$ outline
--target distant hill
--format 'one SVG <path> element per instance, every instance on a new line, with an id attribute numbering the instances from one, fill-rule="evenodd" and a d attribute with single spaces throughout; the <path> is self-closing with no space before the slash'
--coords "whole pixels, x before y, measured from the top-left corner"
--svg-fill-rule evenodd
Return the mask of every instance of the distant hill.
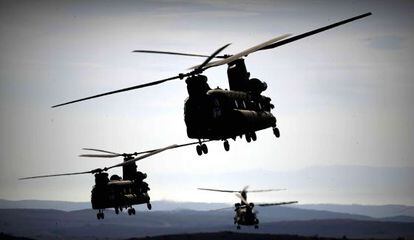
<path id="1" fill-rule="evenodd" d="M 398 205 L 380 205 L 376 206 L 351 204 L 353 205 L 329 204 L 295 204 L 290 207 L 295 208 L 309 210 L 316 210 L 328 212 L 341 213 L 371 217 L 372 218 L 389 218 L 388 221 L 397 216 L 412 217 L 412 218 L 405 218 L 405 221 L 411 221 L 414 217 L 414 206 Z M 0 209 L 51 209 L 67 211 L 72 211 L 92 208 L 90 202 L 51 201 L 43 200 L 27 200 L 13 201 L 0 199 Z M 233 206 L 232 204 L 220 203 L 188 202 L 162 201 L 152 201 L 153 209 L 157 211 L 186 210 L 184 209 L 190 210 L 203 211 L 219 209 Z M 136 206 L 137 210 L 144 211 L 146 210 L 146 206 Z"/>
<path id="2" fill-rule="evenodd" d="M 157 236 L 153 237 L 137 238 L 132 238 L 127 240 L 179 240 L 183 239 L 190 240 L 209 240 L 213 239 L 218 240 L 267 240 L 271 239 L 286 240 L 315 240 L 314 236 L 310 237 L 301 236 L 293 235 L 283 235 L 250 233 L 242 233 L 238 232 L 224 231 L 225 232 L 201 233 L 185 234 L 169 235 Z M 335 240 L 339 238 L 325 238 L 325 240 Z"/>
<path id="3" fill-rule="evenodd" d="M 359 214 L 376 218 L 383 218 L 403 215 L 408 216 L 414 217 L 414 206 L 396 205 L 362 205 L 354 204 L 350 205 L 330 204 L 299 204 L 301 205 L 294 205 L 302 209 L 321 210 L 335 212 L 347 213 L 354 214 Z"/>
<path id="4" fill-rule="evenodd" d="M 139 212 L 134 216 L 129 216 L 124 212 L 118 215 L 111 211 L 105 211 L 105 219 L 98 221 L 94 210 L 81 210 L 68 212 L 56 210 L 34 209 L 0 209 L 0 232 L 13 235 L 41 239 L 54 239 L 61 238 L 66 239 L 127 238 L 166 235 L 186 233 L 215 232 L 235 230 L 233 223 L 233 210 L 211 211 L 197 211 L 187 210 Z M 399 237 L 414 238 L 414 222 L 389 222 L 381 221 L 368 217 L 357 215 L 341 214 L 323 211 L 304 210 L 287 207 L 273 207 L 260 212 L 259 217 L 261 222 L 258 231 L 251 227 L 242 227 L 240 232 L 255 233 L 284 234 L 297 234 L 307 236 L 316 236 L 341 237 L 345 235 L 352 238 L 395 238 Z M 303 220 L 292 220 L 294 215 L 296 219 Z M 332 219 L 325 218 L 332 217 Z"/>
<path id="5" fill-rule="evenodd" d="M 91 202 L 80 202 L 60 201 L 38 200 L 23 200 L 15 201 L 0 199 L 0 209 L 52 209 L 66 211 L 71 211 L 87 209 L 91 209 Z M 184 209 L 197 210 L 201 211 L 219 209 L 231 206 L 233 205 L 222 203 L 213 203 L 191 202 L 160 201 L 152 201 L 153 208 L 157 210 L 164 211 Z M 138 209 L 143 210 L 147 208 L 143 206 L 142 207 L 138 207 Z"/>
<path id="6" fill-rule="evenodd" d="M 91 204 L 88 202 L 78 202 L 60 201 L 38 200 L 23 200 L 15 201 L 0 199 L 0 209 L 51 209 L 67 211 L 71 211 L 91 208 Z"/>

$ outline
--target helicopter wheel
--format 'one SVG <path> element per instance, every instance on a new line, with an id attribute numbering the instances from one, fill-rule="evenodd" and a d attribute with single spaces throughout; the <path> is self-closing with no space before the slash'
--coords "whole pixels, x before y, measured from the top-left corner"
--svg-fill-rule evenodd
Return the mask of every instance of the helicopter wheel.
<path id="1" fill-rule="evenodd" d="M 128 209 L 128 215 L 132 215 L 132 209 Z"/>
<path id="2" fill-rule="evenodd" d="M 208 149 L 206 144 L 202 144 L 201 147 L 202 152 L 205 154 L 209 153 L 208 152 Z"/>
<path id="3" fill-rule="evenodd" d="M 251 142 L 251 138 L 249 133 L 246 133 L 245 136 L 247 142 L 250 143 Z"/>
<path id="4" fill-rule="evenodd" d="M 132 208 L 132 213 L 134 216 L 136 212 L 134 208 Z"/>
<path id="5" fill-rule="evenodd" d="M 251 139 L 254 141 L 258 140 L 257 139 L 256 133 L 254 132 L 252 132 L 251 135 Z"/>
<path id="6" fill-rule="evenodd" d="M 200 145 L 197 145 L 196 148 L 197 153 L 200 157 L 203 153 Z"/>
<path id="7" fill-rule="evenodd" d="M 148 202 L 147 205 L 147 209 L 150 210 L 152 209 L 152 207 L 151 203 Z"/>
<path id="8" fill-rule="evenodd" d="M 242 228 L 240 226 L 239 224 L 236 228 L 237 228 L 238 230 Z"/>
<path id="9" fill-rule="evenodd" d="M 118 214 L 119 214 L 119 209 L 117 208 L 115 208 L 115 213 Z"/>
<path id="10" fill-rule="evenodd" d="M 280 132 L 278 128 L 276 126 L 274 129 L 273 127 L 273 132 L 277 139 L 278 138 L 280 137 Z"/>
<path id="11" fill-rule="evenodd" d="M 254 228 L 257 229 L 260 227 L 257 225 L 255 225 Z"/>
<path id="12" fill-rule="evenodd" d="M 98 211 L 97 216 L 98 221 L 100 219 L 104 219 L 104 213 L 103 212 L 99 212 Z"/>
<path id="13" fill-rule="evenodd" d="M 223 144 L 224 146 L 225 151 L 229 151 L 230 150 L 230 146 L 228 141 L 226 139 Z"/>

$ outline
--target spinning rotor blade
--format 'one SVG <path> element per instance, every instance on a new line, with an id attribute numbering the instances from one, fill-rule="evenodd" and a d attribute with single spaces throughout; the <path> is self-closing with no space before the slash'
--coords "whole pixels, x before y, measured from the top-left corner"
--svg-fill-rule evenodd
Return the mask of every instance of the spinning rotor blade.
<path id="1" fill-rule="evenodd" d="M 218 49 L 210 56 L 200 65 L 196 68 L 195 69 L 196 73 L 198 71 L 202 72 L 203 70 L 207 69 L 206 65 L 219 53 L 231 44 L 229 43 Z"/>
<path id="2" fill-rule="evenodd" d="M 143 159 L 162 152 L 166 150 L 172 149 L 195 144 L 197 144 L 200 142 L 190 142 L 192 143 L 181 144 L 179 145 L 175 144 L 167 147 L 154 150 L 146 151 L 144 152 L 149 152 L 144 155 L 135 158 L 125 162 L 108 167 L 103 168 L 103 169 L 99 168 L 92 170 L 88 171 L 76 172 L 68 173 L 56 174 L 42 175 L 29 177 L 19 178 L 19 180 L 24 180 L 28 179 L 41 178 L 52 177 L 63 176 L 74 175 L 89 174 L 93 174 L 106 171 L 113 168 L 118 167 L 124 166 Z M 104 151 L 106 150 L 92 149 L 95 150 L 100 151 Z M 202 142 L 206 142 L 208 141 L 204 141 Z"/>
<path id="3" fill-rule="evenodd" d="M 113 168 L 118 167 L 124 166 L 132 163 L 146 158 L 151 156 L 162 152 L 166 150 L 176 148 L 180 146 L 175 144 L 164 148 L 159 149 L 141 156 L 135 158 L 118 164 L 108 167 L 104 169 L 105 171 Z"/>
<path id="4" fill-rule="evenodd" d="M 164 51 L 146 50 L 135 50 L 131 52 L 142 53 L 146 53 L 161 54 L 178 55 L 183 56 L 200 57 L 210 57 L 207 55 L 198 54 L 182 53 L 178 52 Z M 227 57 L 228 56 L 223 55 L 219 55 L 221 56 L 216 56 L 213 58 L 219 58 L 223 59 Z"/>
<path id="5" fill-rule="evenodd" d="M 269 40 L 265 42 L 240 52 L 222 60 L 215 61 L 210 63 L 205 66 L 205 69 L 218 66 L 225 64 L 230 63 L 238 59 L 257 51 L 271 49 L 281 46 L 294 41 L 310 36 L 327 30 L 353 21 L 354 21 L 368 16 L 372 14 L 370 12 L 348 19 L 339 22 L 317 29 L 295 36 L 288 38 L 292 34 L 286 34 Z M 189 69 L 194 69 L 199 66 L 196 66 Z"/>
<path id="6" fill-rule="evenodd" d="M 85 174 L 89 174 L 96 173 L 102 171 L 101 169 L 95 169 L 95 170 L 80 172 L 66 173 L 58 174 L 42 175 L 29 177 L 19 178 L 19 180 L 23 180 L 39 178 L 55 177 L 60 176 L 78 175 Z"/>
<path id="7" fill-rule="evenodd" d="M 214 57 L 230 44 L 227 44 L 217 50 L 211 55 L 200 65 L 192 71 L 188 73 L 184 73 L 184 74 L 181 73 L 175 76 L 156 81 L 151 82 L 138 85 L 130 87 L 112 91 L 95 95 L 88 97 L 83 98 L 52 106 L 52 108 L 58 107 L 70 104 L 87 100 L 117 93 L 133 90 L 160 84 L 169 81 L 178 79 L 182 79 L 189 76 L 196 74 L 198 74 L 205 70 L 204 66 L 208 64 Z"/>
<path id="8" fill-rule="evenodd" d="M 58 107 L 70 104 L 87 100 L 104 96 L 122 92 L 133 90 L 137 89 L 151 86 L 163 83 L 168 81 L 177 79 L 181 79 L 190 75 L 191 74 L 181 74 L 176 76 L 156 81 L 138 85 L 130 87 L 112 91 L 95 95 L 92 96 L 79 99 L 52 106 L 52 108 Z"/>
<path id="9" fill-rule="evenodd" d="M 290 34 L 286 34 L 279 36 L 262 43 L 245 50 L 236 54 L 232 55 L 229 57 L 222 60 L 215 61 L 210 63 L 205 66 L 206 69 L 212 67 L 214 67 L 226 64 L 234 61 L 238 59 L 246 56 L 263 48 L 273 44 L 286 38 L 292 35 Z M 198 66 L 194 67 L 197 68 Z"/>
<path id="10" fill-rule="evenodd" d="M 289 202 L 270 203 L 266 203 L 256 204 L 256 205 L 261 207 L 272 206 L 282 205 L 291 204 L 298 203 L 298 201 L 291 201 Z"/>
<path id="11" fill-rule="evenodd" d="M 95 151 L 105 153 L 117 155 L 119 155 L 119 153 L 117 153 L 105 150 L 98 149 L 88 148 L 82 148 L 82 150 L 93 151 Z"/>
<path id="12" fill-rule="evenodd" d="M 287 189 L 265 189 L 263 190 L 251 190 L 245 191 L 250 193 L 255 192 L 265 192 L 278 191 L 282 191 Z"/>
<path id="13" fill-rule="evenodd" d="M 327 26 L 310 31 L 293 37 L 277 42 L 274 43 L 267 46 L 265 46 L 257 50 L 263 50 L 270 49 L 281 46 L 294 41 L 313 35 L 330 29 L 362 18 L 372 15 L 372 14 L 373 13 L 369 12 L 364 14 L 335 23 Z"/>
<path id="14" fill-rule="evenodd" d="M 199 190 L 213 191 L 218 192 L 234 193 L 237 193 L 241 191 L 227 190 L 214 189 L 204 188 L 196 188 Z"/>
<path id="15" fill-rule="evenodd" d="M 158 150 L 163 149 L 161 148 L 148 150 L 139 152 L 129 153 L 123 153 L 123 154 L 111 152 L 109 151 L 97 149 L 87 148 L 81 148 L 84 150 L 88 150 L 101 152 L 108 153 L 107 155 L 101 154 L 82 154 L 78 156 L 82 157 L 86 157 L 101 158 L 111 158 L 120 157 L 120 156 L 124 157 L 128 155 L 131 156 L 135 156 L 148 153 L 151 153 Z M 193 142 L 182 144 L 177 145 L 173 148 L 177 148 L 192 145 L 200 143 L 197 141 L 198 142 Z M 202 143 L 210 141 L 208 140 L 206 141 L 202 141 Z"/>
<path id="16" fill-rule="evenodd" d="M 239 193 L 234 194 L 239 198 L 241 199 L 241 201 L 247 205 L 249 205 L 249 204 L 245 198 Z"/>
<path id="17" fill-rule="evenodd" d="M 83 157 L 98 158 L 113 158 L 117 157 L 122 156 L 122 154 L 112 155 L 96 154 L 82 154 L 80 155 L 79 156 L 79 157 Z"/>

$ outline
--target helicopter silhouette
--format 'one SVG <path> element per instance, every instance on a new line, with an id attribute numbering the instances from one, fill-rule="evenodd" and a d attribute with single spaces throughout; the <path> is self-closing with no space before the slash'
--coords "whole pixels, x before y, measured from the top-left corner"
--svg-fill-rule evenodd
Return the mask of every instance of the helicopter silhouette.
<path id="1" fill-rule="evenodd" d="M 261 94 L 267 89 L 267 83 L 256 78 L 251 78 L 246 66 L 244 59 L 248 55 L 258 51 L 272 49 L 356 20 L 369 16 L 370 12 L 364 14 L 325 26 L 299 35 L 293 36 L 286 34 L 276 37 L 233 55 L 219 55 L 230 43 L 223 46 L 210 55 L 166 51 L 144 50 L 136 50 L 132 52 L 144 53 L 169 54 L 181 56 L 200 57 L 206 58 L 202 64 L 192 67 L 189 72 L 156 81 L 103 93 L 75 100 L 52 106 L 53 108 L 104 96 L 113 94 L 152 86 L 174 80 L 185 80 L 187 86 L 188 96 L 184 105 L 184 119 L 186 126 L 187 136 L 192 139 L 198 139 L 199 143 L 196 147 L 198 155 L 207 154 L 208 150 L 207 145 L 201 140 L 218 140 L 223 141 L 224 149 L 229 152 L 230 146 L 228 140 L 244 136 L 247 142 L 256 141 L 257 137 L 256 132 L 263 129 L 272 128 L 275 136 L 280 138 L 280 131 L 276 123 L 276 118 L 271 112 L 274 107 L 270 98 Z M 206 76 L 201 74 L 207 69 L 224 65 L 228 64 L 227 75 L 230 90 L 218 88 L 213 89 L 208 85 Z M 215 61 L 212 59 L 220 59 Z"/>
<path id="2" fill-rule="evenodd" d="M 29 177 L 19 178 L 19 180 L 75 175 L 88 174 L 94 174 L 95 180 L 95 184 L 92 188 L 91 193 L 91 201 L 92 209 L 98 210 L 97 219 L 104 219 L 104 209 L 109 208 L 114 208 L 116 214 L 126 208 L 129 215 L 135 215 L 135 209 L 131 206 L 135 205 L 146 204 L 148 209 L 152 209 L 148 192 L 150 189 L 148 184 L 143 180 L 147 178 L 147 174 L 137 170 L 136 162 L 167 150 L 197 144 L 199 142 L 193 142 L 179 145 L 172 145 L 167 147 L 139 152 L 129 153 L 117 153 L 100 149 L 84 148 L 84 150 L 99 152 L 99 154 L 82 154 L 78 156 L 83 157 L 108 158 L 123 157 L 123 162 L 109 167 L 99 168 L 87 171 L 57 174 L 42 175 Z M 123 177 L 114 174 L 109 178 L 107 171 L 118 167 L 122 167 L 123 173 Z"/>
<path id="3" fill-rule="evenodd" d="M 256 204 L 247 201 L 247 192 L 261 192 L 280 191 L 286 189 L 276 189 L 254 190 L 247 190 L 249 186 L 245 186 L 242 190 L 238 191 L 234 190 L 225 190 L 206 188 L 197 188 L 200 190 L 220 192 L 230 193 L 234 193 L 242 201 L 239 203 L 235 203 L 234 207 L 235 209 L 234 224 L 237 224 L 237 229 L 241 229 L 240 225 L 250 226 L 254 225 L 254 229 L 258 229 L 259 220 L 257 217 L 258 212 L 253 208 L 256 206 L 263 207 L 283 205 L 290 204 L 298 203 L 298 201 L 281 202 L 273 203 L 262 203 Z"/>

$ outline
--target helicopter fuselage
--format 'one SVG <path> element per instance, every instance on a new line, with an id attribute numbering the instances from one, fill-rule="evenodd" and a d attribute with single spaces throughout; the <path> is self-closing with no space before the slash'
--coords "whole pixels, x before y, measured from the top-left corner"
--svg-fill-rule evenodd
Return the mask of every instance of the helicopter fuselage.
<path id="1" fill-rule="evenodd" d="M 148 203 L 150 202 L 150 198 L 147 192 L 148 190 L 148 185 L 144 182 L 139 182 L 128 180 L 110 180 L 105 184 L 97 184 L 92 188 L 91 195 L 91 201 L 93 209 L 103 209 L 110 208 L 125 209 L 134 205 Z"/>
<path id="2" fill-rule="evenodd" d="M 276 119 L 270 111 L 272 106 L 269 98 L 259 95 L 254 95 L 239 91 L 216 89 L 208 90 L 204 96 L 198 97 L 190 97 L 185 101 L 184 112 L 184 117 L 187 128 L 187 134 L 189 138 L 198 139 L 221 140 L 232 138 L 264 129 L 276 126 Z"/>
<path id="3" fill-rule="evenodd" d="M 257 218 L 256 213 L 253 212 L 253 207 L 246 205 L 240 205 L 236 207 L 235 211 L 236 213 L 234 219 L 234 224 L 237 224 L 239 229 L 239 225 L 250 226 L 254 225 L 257 228 L 259 221 Z"/>
<path id="4" fill-rule="evenodd" d="M 117 215 L 123 209 L 128 209 L 128 214 L 130 215 L 135 214 L 135 210 L 132 205 L 147 204 L 147 208 L 151 209 L 150 199 L 148 192 L 150 189 L 148 185 L 144 180 L 147 176 L 146 174 L 139 171 L 137 171 L 137 167 L 135 163 L 131 163 L 131 164 L 123 166 L 123 173 L 124 179 L 117 175 L 112 175 L 110 179 L 108 177 L 108 173 L 104 172 L 95 174 L 95 184 L 92 189 L 91 194 L 91 200 L 92 208 L 98 210 L 97 219 L 103 219 L 104 217 L 103 210 L 107 208 L 114 208 Z M 132 158 L 125 158 L 124 161 L 130 160 Z"/>

